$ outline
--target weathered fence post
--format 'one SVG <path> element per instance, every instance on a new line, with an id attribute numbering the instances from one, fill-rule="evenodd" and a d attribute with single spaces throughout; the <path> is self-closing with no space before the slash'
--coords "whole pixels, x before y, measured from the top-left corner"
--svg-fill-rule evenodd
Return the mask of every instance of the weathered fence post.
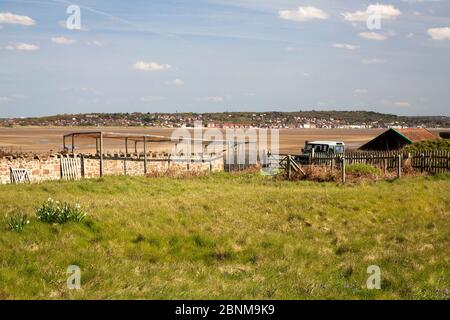
<path id="1" fill-rule="evenodd" d="M 446 165 L 445 172 L 449 171 L 450 167 L 450 154 L 447 150 L 446 155 Z"/>
<path id="2" fill-rule="evenodd" d="M 421 162 L 420 166 L 421 170 L 421 173 L 423 173 L 425 164 L 425 156 L 423 152 L 421 155 L 421 159 L 420 163 Z"/>
<path id="3" fill-rule="evenodd" d="M 146 136 L 143 137 L 144 149 L 144 173 L 146 176 L 147 172 L 147 141 Z"/>
<path id="4" fill-rule="evenodd" d="M 100 135 L 99 143 L 100 161 L 100 177 L 103 177 L 104 172 L 103 159 L 103 132 L 101 132 Z"/>
<path id="5" fill-rule="evenodd" d="M 345 184 L 346 182 L 346 157 L 344 156 L 342 156 L 342 183 Z"/>
<path id="6" fill-rule="evenodd" d="M 397 178 L 399 179 L 401 178 L 402 170 L 402 155 L 400 154 L 398 154 L 397 159 Z"/>
<path id="7" fill-rule="evenodd" d="M 292 178 L 291 177 L 291 156 L 287 156 L 287 171 L 288 179 Z"/>
<path id="8" fill-rule="evenodd" d="M 81 173 L 81 177 L 84 178 L 85 176 L 85 165 L 84 156 L 82 153 L 80 156 L 80 161 Z"/>

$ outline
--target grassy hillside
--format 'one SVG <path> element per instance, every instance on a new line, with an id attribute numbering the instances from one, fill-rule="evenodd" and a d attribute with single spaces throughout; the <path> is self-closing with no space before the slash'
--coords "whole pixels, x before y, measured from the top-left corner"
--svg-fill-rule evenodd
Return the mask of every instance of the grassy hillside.
<path id="1" fill-rule="evenodd" d="M 399 181 L 346 186 L 324 183 L 276 181 L 253 174 L 234 175 L 216 174 L 212 176 L 182 179 L 164 178 L 133 178 L 121 177 L 75 182 L 56 182 L 22 186 L 0 186 L 0 298 L 134 298 L 241 299 L 388 298 L 417 298 L 448 299 L 450 284 L 450 180 L 449 176 L 410 178 Z M 34 217 L 35 208 L 48 198 L 79 203 L 90 213 L 83 222 L 54 225 L 41 222 Z M 22 232 L 12 232 L 7 227 L 5 215 L 18 211 L 27 213 L 31 220 Z M 82 268 L 82 289 L 78 291 L 66 289 L 66 268 L 74 263 Z M 365 287 L 368 265 L 379 265 L 382 273 L 382 289 L 369 291 Z"/>

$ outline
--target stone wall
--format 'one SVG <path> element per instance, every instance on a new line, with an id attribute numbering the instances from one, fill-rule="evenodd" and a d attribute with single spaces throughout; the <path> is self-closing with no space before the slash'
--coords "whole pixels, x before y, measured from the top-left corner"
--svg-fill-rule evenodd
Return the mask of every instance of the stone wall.
<path id="1" fill-rule="evenodd" d="M 39 182 L 49 180 L 55 180 L 60 179 L 61 175 L 61 171 L 60 160 L 58 157 L 51 157 L 41 158 L 37 157 L 33 158 L 22 157 L 18 158 L 8 157 L 0 158 L 0 183 L 2 184 L 11 183 L 10 174 L 10 168 L 16 168 L 27 169 L 31 180 L 31 182 Z"/>
<path id="2" fill-rule="evenodd" d="M 0 184 L 4 184 L 11 183 L 10 172 L 10 168 L 21 169 L 27 169 L 32 183 L 35 183 L 48 180 L 56 180 L 61 179 L 62 173 L 61 162 L 62 158 L 67 157 L 58 154 L 45 157 L 8 157 L 0 158 Z M 157 155 L 153 154 L 149 154 L 147 160 L 147 173 L 181 172 L 196 171 L 224 171 L 224 162 L 222 156 L 216 156 L 212 158 L 196 159 L 197 160 L 174 159 L 165 154 Z M 105 176 L 110 175 L 119 175 L 144 176 L 144 162 L 143 155 L 103 155 L 103 172 Z M 85 178 L 95 178 L 100 177 L 100 159 L 98 155 L 78 155 L 70 157 L 77 159 L 77 164 L 80 170 L 79 175 Z"/>

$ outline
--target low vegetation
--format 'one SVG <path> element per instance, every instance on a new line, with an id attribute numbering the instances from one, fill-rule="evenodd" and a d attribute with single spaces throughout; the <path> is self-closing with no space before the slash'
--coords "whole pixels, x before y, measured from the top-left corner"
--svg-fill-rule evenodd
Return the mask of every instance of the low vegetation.
<path id="1" fill-rule="evenodd" d="M 36 211 L 36 215 L 37 219 L 43 222 L 50 223 L 56 223 L 63 224 L 69 222 L 81 222 L 85 218 L 86 214 L 81 208 L 78 203 L 74 205 L 70 204 L 66 202 L 60 203 L 59 201 L 55 201 L 51 198 L 50 198 L 40 206 Z"/>
<path id="2" fill-rule="evenodd" d="M 370 165 L 364 164 L 351 164 L 346 167 L 346 173 L 359 177 L 367 177 L 378 176 L 381 174 L 381 170 L 378 168 Z"/>
<path id="3" fill-rule="evenodd" d="M 29 222 L 28 218 L 26 214 L 25 214 L 16 213 L 11 216 L 7 217 L 7 224 L 8 228 L 12 231 L 19 232 L 21 232 Z"/>
<path id="4" fill-rule="evenodd" d="M 18 211 L 29 216 L 30 224 L 19 233 L 8 231 L 7 223 L 1 223 L 0 238 L 0 299 L 88 298 L 101 299 L 145 298 L 160 299 L 310 299 L 325 298 L 445 299 L 449 298 L 450 278 L 448 249 L 450 245 L 450 176 L 444 175 L 345 185 L 304 181 L 284 181 L 253 174 L 238 174 L 217 173 L 209 176 L 178 178 L 161 177 L 151 178 L 110 177 L 76 182 L 50 182 L 34 185 L 0 185 L 0 213 Z M 69 203 L 80 203 L 89 213 L 80 223 L 41 223 L 36 216 L 36 207 L 50 197 Z M 66 286 L 68 265 L 78 265 L 81 269 L 81 290 L 69 290 Z M 367 267 L 377 265 L 381 270 L 381 290 L 367 290 Z"/>
<path id="5" fill-rule="evenodd" d="M 346 166 L 346 183 L 354 183 L 358 184 L 364 182 L 372 182 L 382 180 L 392 180 L 397 178 L 397 173 L 392 168 L 385 173 L 378 167 L 365 164 L 351 164 Z M 342 182 L 342 170 L 331 169 L 329 166 L 307 165 L 302 167 L 305 175 L 300 172 L 293 174 L 289 180 L 306 180 L 318 182 Z M 411 177 L 419 175 L 421 174 L 409 166 L 404 165 L 402 169 L 402 175 Z M 282 171 L 279 176 L 280 179 L 288 179 Z"/>
<path id="6" fill-rule="evenodd" d="M 415 143 L 414 143 L 403 148 L 403 151 L 408 152 L 414 153 L 417 152 L 422 152 L 439 151 L 450 152 L 450 140 L 448 139 L 438 139 L 434 140 L 427 140 Z"/>

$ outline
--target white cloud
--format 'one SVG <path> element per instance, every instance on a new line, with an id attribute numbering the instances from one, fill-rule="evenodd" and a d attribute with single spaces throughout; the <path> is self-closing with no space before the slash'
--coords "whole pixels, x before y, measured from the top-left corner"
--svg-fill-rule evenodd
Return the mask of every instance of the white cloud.
<path id="1" fill-rule="evenodd" d="M 163 97 L 159 96 L 144 96 L 139 99 L 143 102 L 149 102 L 160 101 L 164 99 Z"/>
<path id="2" fill-rule="evenodd" d="M 417 3 L 432 2 L 438 2 L 441 0 L 402 0 L 403 2 L 410 3 Z"/>
<path id="3" fill-rule="evenodd" d="M 167 64 L 160 64 L 156 62 L 151 62 L 137 61 L 133 66 L 134 69 L 145 71 L 155 71 L 166 70 L 171 68 L 171 65 Z"/>
<path id="4" fill-rule="evenodd" d="M 450 28 L 448 27 L 444 27 L 442 28 L 432 28 L 428 29 L 428 33 L 434 41 L 435 40 L 439 41 L 446 40 L 450 40 Z"/>
<path id="5" fill-rule="evenodd" d="M 11 45 L 11 44 L 6 46 L 5 48 L 8 50 L 13 50 L 30 51 L 36 51 L 40 49 L 39 46 L 33 44 L 19 43 L 17 44 Z"/>
<path id="6" fill-rule="evenodd" d="M 72 31 L 70 32 L 77 31 L 86 32 L 90 30 L 84 25 L 82 25 L 80 29 L 68 29 L 67 26 L 67 21 L 65 20 L 60 20 L 59 22 L 58 20 L 58 25 L 63 28 Z"/>
<path id="7" fill-rule="evenodd" d="M 353 50 L 361 48 L 360 47 L 356 45 L 347 44 L 345 43 L 336 43 L 332 45 L 334 46 L 333 47 L 341 49 Z"/>
<path id="8" fill-rule="evenodd" d="M 89 41 L 88 40 L 87 45 L 100 47 L 104 45 L 103 42 L 102 42 L 98 40 L 93 40 L 95 41 Z"/>
<path id="9" fill-rule="evenodd" d="M 27 97 L 23 94 L 14 93 L 16 94 L 12 94 L 11 97 L 11 98 L 16 99 L 23 99 Z"/>
<path id="10" fill-rule="evenodd" d="M 103 95 L 103 92 L 94 88 L 90 87 L 82 87 L 79 89 L 83 92 L 89 93 L 95 95 Z"/>
<path id="11" fill-rule="evenodd" d="M 15 93 L 8 96 L 0 96 L 0 104 L 2 103 L 6 103 L 10 102 L 14 100 L 20 100 L 25 98 L 25 95 L 21 94 L 19 94 Z"/>
<path id="12" fill-rule="evenodd" d="M 6 103 L 12 100 L 11 99 L 11 98 L 3 96 L 0 96 L 0 103 Z"/>
<path id="13" fill-rule="evenodd" d="M 279 11 L 279 15 L 281 19 L 290 20 L 299 22 L 303 22 L 315 19 L 318 19 L 323 20 L 328 19 L 328 14 L 318 8 L 310 6 L 306 7 L 301 7 L 301 6 L 296 10 L 283 10 Z"/>
<path id="14" fill-rule="evenodd" d="M 398 107 L 409 107 L 412 105 L 408 102 L 404 101 L 399 101 L 401 102 L 395 102 L 394 105 Z"/>
<path id="15" fill-rule="evenodd" d="M 223 102 L 225 100 L 224 97 L 218 96 L 208 96 L 210 97 L 206 97 L 200 100 L 211 102 Z"/>
<path id="16" fill-rule="evenodd" d="M 364 95 L 368 93 L 369 91 L 366 89 L 355 89 L 354 91 L 354 95 Z"/>
<path id="17" fill-rule="evenodd" d="M 169 85 L 180 86 L 184 84 L 184 81 L 180 79 L 173 79 L 175 80 L 170 80 L 165 82 L 166 85 Z"/>
<path id="18" fill-rule="evenodd" d="M 75 40 L 63 37 L 53 37 L 52 36 L 51 41 L 56 44 L 69 45 L 73 44 L 77 41 Z"/>
<path id="19" fill-rule="evenodd" d="M 21 25 L 30 26 L 35 24 L 35 20 L 27 16 L 19 15 L 14 14 L 9 12 L 0 12 L 0 24 L 4 23 L 5 24 L 17 24 Z"/>
<path id="20" fill-rule="evenodd" d="M 385 60 L 379 59 L 363 59 L 362 62 L 364 64 L 381 64 L 385 63 Z"/>
<path id="21" fill-rule="evenodd" d="M 359 36 L 363 38 L 371 40 L 382 41 L 387 39 L 387 36 L 374 32 L 362 32 L 358 34 L 360 35 Z"/>
<path id="22" fill-rule="evenodd" d="M 400 10 L 391 5 L 374 4 L 376 5 L 369 5 L 365 11 L 348 12 L 342 13 L 343 16 L 346 21 L 355 22 L 366 22 L 371 16 L 375 15 L 379 15 L 383 19 L 394 19 L 402 14 L 401 13 Z"/>

